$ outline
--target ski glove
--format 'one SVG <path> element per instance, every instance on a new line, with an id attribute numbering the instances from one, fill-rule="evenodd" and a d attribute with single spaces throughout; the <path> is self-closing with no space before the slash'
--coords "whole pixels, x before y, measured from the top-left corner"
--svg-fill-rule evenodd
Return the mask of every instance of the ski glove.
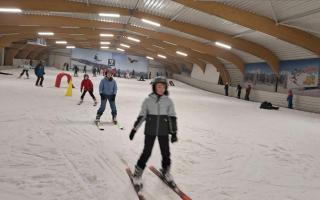
<path id="1" fill-rule="evenodd" d="M 130 140 L 133 140 L 134 136 L 136 132 L 136 130 L 134 129 L 132 129 L 129 136 Z"/>
<path id="2" fill-rule="evenodd" d="M 176 133 L 174 133 L 173 135 L 172 133 L 171 139 L 171 143 L 177 142 L 178 140 L 177 135 L 176 137 Z"/>
<path id="3" fill-rule="evenodd" d="M 116 95 L 115 93 L 113 96 L 112 94 L 111 100 L 114 101 L 115 101 Z"/>

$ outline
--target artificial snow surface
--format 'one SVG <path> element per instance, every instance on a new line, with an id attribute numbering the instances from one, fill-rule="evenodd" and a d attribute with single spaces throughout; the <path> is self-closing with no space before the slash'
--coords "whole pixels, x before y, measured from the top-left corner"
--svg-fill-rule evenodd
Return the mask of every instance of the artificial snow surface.
<path id="1" fill-rule="evenodd" d="M 98 130 L 93 123 L 98 106 L 94 107 L 91 97 L 87 93 L 83 105 L 77 105 L 80 97 L 79 86 L 83 76 L 74 79 L 75 88 L 72 97 L 65 97 L 67 84 L 64 78 L 61 88 L 54 88 L 55 75 L 60 71 L 47 68 L 43 88 L 35 86 L 35 77 L 31 71 L 31 79 L 17 79 L 20 69 L 3 70 L 15 76 L 0 75 L 0 200 L 133 200 L 137 198 L 125 171 L 127 165 L 133 168 L 143 148 L 143 125 L 137 133 L 133 141 L 129 141 L 128 134 L 140 110 L 141 103 L 150 91 L 149 81 L 139 82 L 135 80 L 117 79 L 119 89 L 116 101 L 118 109 L 118 121 L 127 128 L 123 132 L 109 123 L 104 123 L 105 131 Z M 171 145 L 172 159 L 172 172 L 177 183 L 192 199 L 207 200 L 320 200 L 320 115 L 282 108 L 278 111 L 259 110 L 259 104 L 221 96 L 194 88 L 176 81 L 176 87 L 170 87 L 171 96 L 174 101 L 178 118 L 178 143 Z M 159 180 L 156 176 L 146 169 L 143 176 L 144 182 L 143 192 L 147 200 L 175 200 L 180 198 Z M 152 156 L 148 163 L 159 167 L 161 162 L 159 147 L 156 142 Z M 102 77 L 92 77 L 95 88 L 95 94 L 98 99 L 98 84 Z M 111 122 L 109 106 L 101 119 L 106 122 Z"/>

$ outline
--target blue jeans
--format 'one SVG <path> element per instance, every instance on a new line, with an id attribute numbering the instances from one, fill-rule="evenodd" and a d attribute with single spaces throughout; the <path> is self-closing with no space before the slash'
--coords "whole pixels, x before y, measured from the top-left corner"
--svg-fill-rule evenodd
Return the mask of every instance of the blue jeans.
<path id="1" fill-rule="evenodd" d="M 113 118 L 117 116 L 117 111 L 115 103 L 115 101 L 112 101 L 112 95 L 106 95 L 106 99 L 101 99 L 101 103 L 100 107 L 97 112 L 97 119 L 100 119 L 100 117 L 103 113 L 105 110 L 107 101 L 109 101 L 110 106 L 111 110 L 111 113 Z"/>

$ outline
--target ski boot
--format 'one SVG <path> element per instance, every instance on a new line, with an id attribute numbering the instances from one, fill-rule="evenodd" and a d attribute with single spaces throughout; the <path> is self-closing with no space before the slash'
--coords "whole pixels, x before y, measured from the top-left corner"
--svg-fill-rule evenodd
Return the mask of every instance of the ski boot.
<path id="1" fill-rule="evenodd" d="M 134 173 L 132 177 L 132 181 L 134 186 L 137 190 L 141 190 L 143 186 L 142 179 L 142 177 L 143 169 L 142 169 L 138 166 L 136 164 Z"/>
<path id="2" fill-rule="evenodd" d="M 170 185 L 173 187 L 177 186 L 176 185 L 174 181 L 173 177 L 170 172 L 170 170 L 171 172 L 170 167 L 168 167 L 164 169 L 160 169 L 160 171 L 162 174 L 164 181 L 165 181 Z"/>
<path id="3" fill-rule="evenodd" d="M 96 98 L 95 100 L 94 98 L 94 102 L 93 106 L 96 106 L 97 104 Z"/>
<path id="4" fill-rule="evenodd" d="M 115 125 L 117 125 L 117 120 L 116 116 L 113 116 L 112 120 Z"/>
<path id="5" fill-rule="evenodd" d="M 83 100 L 81 99 L 78 104 L 79 105 L 81 105 L 83 102 Z"/>

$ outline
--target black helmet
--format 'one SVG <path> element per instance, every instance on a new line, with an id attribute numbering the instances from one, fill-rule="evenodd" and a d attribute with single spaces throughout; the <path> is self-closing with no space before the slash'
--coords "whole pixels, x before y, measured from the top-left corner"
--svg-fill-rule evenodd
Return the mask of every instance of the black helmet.
<path id="1" fill-rule="evenodd" d="M 156 84 L 160 83 L 165 84 L 165 93 L 163 94 L 168 95 L 168 89 L 167 91 L 168 85 L 166 77 L 160 76 L 156 76 L 158 77 L 155 77 L 151 83 L 152 83 L 152 87 L 153 93 L 157 94 L 156 93 L 156 92 L 155 88 Z"/>

